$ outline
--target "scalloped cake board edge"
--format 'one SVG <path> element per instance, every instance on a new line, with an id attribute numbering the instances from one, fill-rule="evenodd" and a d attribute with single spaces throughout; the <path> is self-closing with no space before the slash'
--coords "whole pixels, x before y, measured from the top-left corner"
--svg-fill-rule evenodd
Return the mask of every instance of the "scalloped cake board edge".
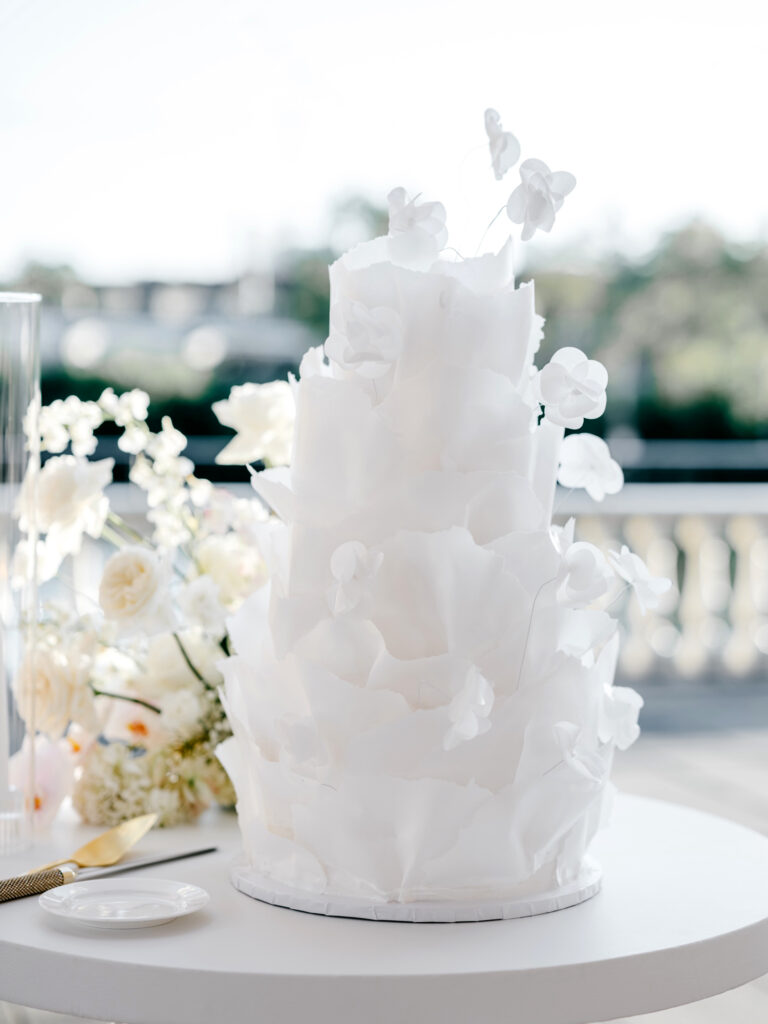
<path id="1" fill-rule="evenodd" d="M 557 890 L 524 899 L 499 900 L 419 901 L 407 903 L 372 901 L 308 892 L 282 885 L 252 869 L 243 857 L 239 857 L 230 865 L 230 878 L 237 891 L 264 903 L 318 915 L 411 923 L 447 923 L 474 922 L 531 917 L 573 907 L 595 896 L 600 890 L 602 882 L 602 869 L 595 861 L 587 859 L 578 880 Z"/>

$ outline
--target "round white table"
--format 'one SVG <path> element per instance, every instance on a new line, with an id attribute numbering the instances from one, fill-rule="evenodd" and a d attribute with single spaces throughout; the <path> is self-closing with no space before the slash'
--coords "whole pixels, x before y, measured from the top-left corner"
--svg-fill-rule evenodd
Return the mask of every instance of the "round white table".
<path id="1" fill-rule="evenodd" d="M 152 833 L 141 843 L 141 853 L 190 848 L 216 838 L 221 852 L 144 870 L 145 874 L 202 884 L 213 897 L 207 910 L 161 927 L 128 931 L 85 930 L 44 914 L 35 897 L 0 905 L 0 999 L 35 1007 L 134 1024 L 245 1024 L 430 1024 L 579 1024 L 648 1012 L 696 1000 L 739 986 L 768 971 L 768 839 L 731 823 L 678 806 L 626 796 L 619 799 L 613 824 L 594 845 L 606 871 L 602 893 L 580 906 L 535 918 L 470 924 L 403 924 L 317 917 L 262 904 L 236 892 L 228 881 L 227 864 L 239 845 L 234 818 L 220 815 L 197 827 Z M 46 859 L 49 847 L 65 855 L 95 831 L 63 822 L 56 826 L 51 843 L 34 851 L 34 861 Z M 29 864 L 28 858 L 0 860 L 3 875 Z"/>

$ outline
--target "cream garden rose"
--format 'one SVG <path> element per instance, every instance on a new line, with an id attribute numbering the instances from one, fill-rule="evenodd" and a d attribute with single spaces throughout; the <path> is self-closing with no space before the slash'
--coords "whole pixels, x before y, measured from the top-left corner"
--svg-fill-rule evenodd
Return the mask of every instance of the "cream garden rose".
<path id="1" fill-rule="evenodd" d="M 168 625 L 168 602 L 163 600 L 167 588 L 168 576 L 167 566 L 153 550 L 137 546 L 127 546 L 111 556 L 105 565 L 99 589 L 99 603 L 107 619 L 115 621 L 124 628 L 141 627 L 144 632 L 161 632 Z"/>

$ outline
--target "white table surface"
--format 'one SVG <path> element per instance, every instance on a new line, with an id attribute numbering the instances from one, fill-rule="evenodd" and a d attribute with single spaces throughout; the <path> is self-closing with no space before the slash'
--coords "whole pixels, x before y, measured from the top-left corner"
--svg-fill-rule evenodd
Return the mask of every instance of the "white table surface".
<path id="1" fill-rule="evenodd" d="M 418 925 L 324 918 L 264 905 L 236 892 L 228 882 L 227 863 L 239 845 L 234 818 L 221 816 L 195 827 L 151 833 L 141 844 L 141 853 L 201 846 L 215 837 L 220 853 L 143 870 L 148 875 L 202 884 L 213 897 L 207 910 L 157 928 L 120 932 L 85 930 L 45 914 L 34 897 L 0 905 L 0 999 L 35 1007 L 134 1024 L 239 1024 L 246 1021 L 273 1024 L 580 1024 L 647 1012 L 700 999 L 743 984 L 768 971 L 768 839 L 734 824 L 680 806 L 625 796 L 618 802 L 613 826 L 599 837 L 594 850 L 606 868 L 603 892 L 583 905 L 537 918 L 483 923 Z M 33 857 L 0 859 L 3 876 L 46 858 L 49 849 L 66 854 L 95 832 L 64 822 L 58 823 L 49 844 L 36 847 Z"/>

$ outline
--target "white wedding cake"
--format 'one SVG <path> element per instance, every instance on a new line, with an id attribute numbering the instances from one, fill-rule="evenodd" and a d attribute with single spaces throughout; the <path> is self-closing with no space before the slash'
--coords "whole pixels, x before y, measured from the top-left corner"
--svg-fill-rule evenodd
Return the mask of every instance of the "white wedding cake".
<path id="1" fill-rule="evenodd" d="M 390 234 L 351 250 L 331 267 L 330 335 L 324 347 L 306 354 L 295 386 L 296 424 L 291 466 L 256 474 L 255 489 L 280 519 L 264 539 L 273 580 L 243 606 L 230 625 L 235 654 L 224 663 L 226 705 L 234 735 L 219 750 L 236 790 L 244 853 L 233 872 L 238 888 L 272 902 L 328 913 L 415 920 L 458 920 L 532 913 L 573 904 L 597 891 L 600 873 L 586 853 L 605 812 L 613 751 L 635 739 L 640 699 L 633 691 L 612 687 L 618 642 L 615 619 L 594 607 L 617 575 L 653 590 L 642 562 L 624 548 L 611 565 L 597 548 L 573 540 L 573 524 L 551 527 L 557 471 L 590 490 L 617 490 L 622 476 L 602 441 L 588 434 L 563 447 L 564 430 L 603 413 L 606 371 L 576 349 L 562 349 L 541 372 L 533 366 L 543 327 L 534 310 L 534 284 L 514 285 L 511 241 L 498 253 L 467 260 L 445 255 L 445 212 L 441 204 L 410 201 L 399 188 L 390 195 Z M 549 227 L 574 180 L 530 159 L 507 210 L 528 231 Z M 501 126 L 487 119 L 494 167 L 505 163 Z"/>

